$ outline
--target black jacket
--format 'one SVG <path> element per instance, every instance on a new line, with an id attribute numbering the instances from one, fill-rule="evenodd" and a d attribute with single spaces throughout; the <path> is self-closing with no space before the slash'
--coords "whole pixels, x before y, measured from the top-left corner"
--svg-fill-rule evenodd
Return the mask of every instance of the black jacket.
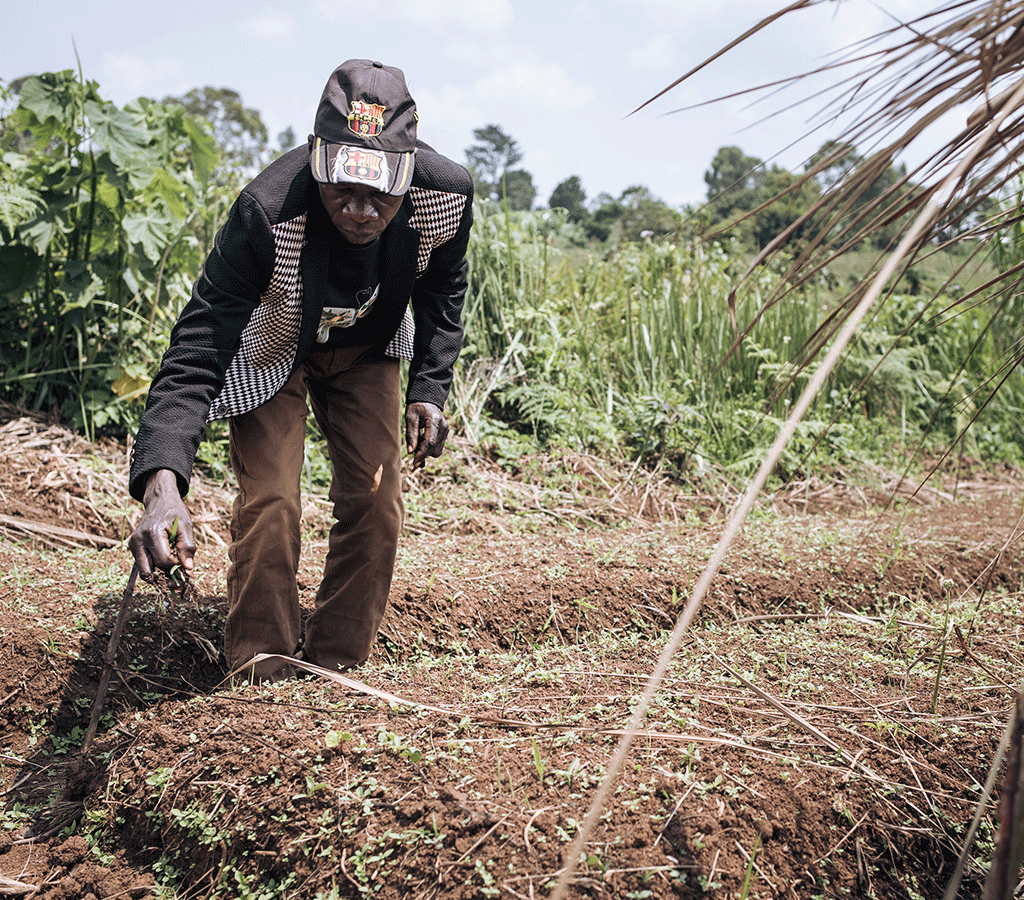
<path id="1" fill-rule="evenodd" d="M 141 501 L 148 474 L 162 467 L 176 472 L 182 496 L 187 492 L 195 456 L 207 421 L 241 414 L 266 402 L 287 382 L 313 346 L 326 298 L 329 222 L 310 171 L 308 150 L 301 146 L 274 162 L 241 191 L 172 332 L 171 344 L 153 381 L 133 450 L 128 490 Z M 420 143 L 411 187 L 380 240 L 381 284 L 373 312 L 388 355 L 411 359 L 406 400 L 445 405 L 462 339 L 461 311 L 467 287 L 466 251 L 472 219 L 472 181 L 466 170 Z"/>

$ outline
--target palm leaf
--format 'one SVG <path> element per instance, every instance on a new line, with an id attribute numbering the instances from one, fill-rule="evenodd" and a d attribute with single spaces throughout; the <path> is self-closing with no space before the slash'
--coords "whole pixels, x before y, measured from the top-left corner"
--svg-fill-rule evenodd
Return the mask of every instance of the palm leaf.
<path id="1" fill-rule="evenodd" d="M 951 231 L 973 241 L 972 258 L 1001 252 L 1004 234 L 1021 228 L 1022 216 L 1019 203 L 1006 203 L 983 219 L 978 216 L 1024 178 L 1024 101 L 1024 8 L 1006 0 L 952 0 L 909 22 L 899 24 L 851 47 L 821 68 L 788 79 L 750 87 L 748 93 L 798 86 L 804 78 L 827 71 L 835 85 L 799 101 L 818 103 L 817 119 L 834 125 L 843 119 L 848 123 L 826 152 L 785 193 L 799 191 L 803 184 L 841 162 L 852 146 L 867 144 L 874 149 L 829 186 L 801 217 L 759 252 L 727 298 L 736 338 L 726 358 L 736 352 L 764 314 L 787 293 L 815 279 L 846 252 L 908 221 L 930 203 L 936 204 L 929 221 L 895 262 L 893 284 L 940 245 L 940 236 Z M 787 265 L 778 291 L 767 299 L 759 313 L 741 327 L 735 315 L 736 292 L 768 260 L 790 250 L 790 237 L 811 222 L 810 238 Z M 893 263 L 888 247 L 881 252 L 802 349 L 803 365 L 793 369 L 795 379 L 835 336 L 883 264 Z M 652 103 L 720 57 L 785 16 L 831 0 L 798 0 L 765 18 L 644 103 Z M 922 159 L 878 196 L 865 200 L 879 176 L 913 151 Z M 939 147 L 927 147 L 929 127 L 961 110 L 963 125 Z M 1024 276 L 1019 266 L 1011 265 L 985 286 L 1014 292 Z M 1020 348 L 1013 344 L 1005 352 L 1003 369 L 1016 367 L 1022 357 Z M 961 165 L 955 184 L 938 198 L 935 191 Z M 776 195 L 742 216 L 751 218 L 786 195 Z M 790 388 L 792 380 L 777 387 L 779 397 Z M 943 294 L 942 287 L 930 300 L 935 304 Z M 996 116 L 1001 120 L 997 129 L 988 128 Z M 971 164 L 960 165 L 970 150 Z"/>
<path id="2" fill-rule="evenodd" d="M 844 134 L 844 143 L 873 142 L 879 148 L 825 191 L 807 214 L 825 225 L 792 264 L 786 281 L 797 284 L 854 244 L 894 222 L 908 221 L 893 252 L 882 255 L 837 307 L 805 349 L 805 366 L 831 343 L 739 504 L 733 511 L 720 540 L 681 613 L 570 848 L 552 895 L 557 900 L 565 896 L 573 873 L 650 704 L 711 583 L 771 471 L 828 373 L 883 291 L 938 235 L 942 227 L 980 207 L 985 197 L 1005 189 L 1021 172 L 1020 152 L 1024 129 L 1024 9 L 1005 0 L 960 0 L 884 33 L 849 54 L 861 68 L 839 84 L 843 92 L 824 106 L 833 117 L 854 115 Z M 887 168 L 921 138 L 928 127 L 954 109 L 973 108 L 961 130 L 907 174 L 903 182 L 870 199 L 852 220 L 845 216 L 876 181 L 881 166 Z M 829 0 L 799 0 L 774 13 L 651 99 L 661 96 L 718 57 L 787 14 Z M 1011 207 L 974 229 L 976 234 L 998 231 L 1020 221 L 1017 209 Z M 995 387 L 1019 362 L 1023 351 L 1016 342 L 991 380 Z M 759 253 L 744 278 L 749 277 L 768 257 L 777 254 L 795 225 Z M 1019 266 L 1004 274 L 1015 286 L 1003 296 L 1013 294 L 1023 271 Z M 816 177 L 834 158 L 810 167 L 803 179 Z M 959 884 L 951 884 L 948 896 L 955 895 Z"/>
<path id="3" fill-rule="evenodd" d="M 1024 81 L 1024 7 L 1006 0 L 954 0 L 908 23 L 901 23 L 853 47 L 845 55 L 816 72 L 830 70 L 835 86 L 805 99 L 819 102 L 819 119 L 849 122 L 835 142 L 836 150 L 809 167 L 801 177 L 801 184 L 839 162 L 847 145 L 872 146 L 874 151 L 824 191 L 808 212 L 761 251 L 748 270 L 748 275 L 785 246 L 789 237 L 810 220 L 819 223 L 817 235 L 790 265 L 785 281 L 798 286 L 844 252 L 921 209 L 933 196 L 936 187 L 956 166 L 996 114 L 1007 113 L 1000 127 L 988 135 L 954 191 L 944 197 L 935 217 L 901 265 L 902 272 L 916 261 L 919 253 L 953 223 L 968 223 L 989 198 L 1004 193 L 1024 173 L 1024 109 L 1013 93 Z M 859 204 L 881 173 L 928 140 L 927 129 L 956 110 L 965 110 L 962 127 L 942 145 L 920 154 L 924 159 L 908 170 L 905 178 L 868 202 Z M 799 0 L 769 16 L 652 97 L 641 108 L 664 95 L 717 58 L 790 13 L 834 0 Z M 969 231 L 977 238 L 1005 228 L 1021 218 L 1013 206 Z M 813 72 L 787 80 L 794 87 Z M 753 87 L 751 91 L 773 89 L 779 82 Z M 747 215 L 754 215 L 779 198 L 773 198 Z"/>

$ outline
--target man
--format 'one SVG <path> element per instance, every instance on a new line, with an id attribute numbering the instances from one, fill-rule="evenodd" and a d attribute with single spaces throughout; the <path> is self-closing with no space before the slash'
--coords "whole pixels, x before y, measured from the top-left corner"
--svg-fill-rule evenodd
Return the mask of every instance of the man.
<path id="1" fill-rule="evenodd" d="M 401 70 L 366 60 L 350 60 L 334 70 L 323 92 L 308 145 L 285 154 L 254 179 L 237 198 L 175 327 L 151 391 L 134 446 L 129 489 L 146 508 L 129 544 L 143 578 L 179 563 L 191 570 L 196 545 L 183 501 L 206 420 L 229 418 L 231 462 L 240 488 L 232 511 L 225 654 L 229 668 L 259 681 L 291 677 L 293 667 L 277 659 L 247 665 L 258 652 L 293 656 L 301 638 L 296 576 L 300 549 L 300 483 L 308 399 L 329 448 L 334 471 L 330 492 L 336 521 L 330 535 L 324 574 L 301 646 L 305 659 L 331 669 L 354 667 L 367 658 L 386 606 L 403 514 L 400 484 L 401 417 L 399 358 L 410 360 L 405 412 L 406 441 L 414 468 L 441 454 L 449 430 L 443 410 L 462 340 L 461 310 L 467 286 L 466 252 L 472 217 L 472 182 L 466 170 L 416 140 L 417 113 Z"/>

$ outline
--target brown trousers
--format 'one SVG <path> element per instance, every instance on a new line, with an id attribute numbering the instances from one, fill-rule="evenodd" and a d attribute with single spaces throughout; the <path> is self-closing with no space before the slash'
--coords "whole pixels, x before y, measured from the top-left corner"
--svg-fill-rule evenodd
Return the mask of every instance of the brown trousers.
<path id="1" fill-rule="evenodd" d="M 239 489 L 233 508 L 227 589 L 229 608 L 225 633 L 225 655 L 231 671 L 261 652 L 293 656 L 300 639 L 300 616 L 296 576 L 300 557 L 301 477 L 308 410 L 306 397 L 327 443 L 334 471 L 330 492 L 336 522 L 330 533 L 323 577 L 307 627 L 302 650 L 307 660 L 330 669 L 353 667 L 368 657 L 387 604 L 404 510 L 400 485 L 400 377 L 398 360 L 382 357 L 378 351 L 362 347 L 313 352 L 280 392 L 258 409 L 230 420 L 230 454 Z M 289 677 L 291 666 L 269 659 L 251 668 L 256 679 Z"/>

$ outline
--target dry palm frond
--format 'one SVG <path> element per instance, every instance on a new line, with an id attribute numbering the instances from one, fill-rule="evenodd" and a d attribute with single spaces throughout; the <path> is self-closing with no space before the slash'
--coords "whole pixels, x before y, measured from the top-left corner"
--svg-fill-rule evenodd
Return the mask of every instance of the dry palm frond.
<path id="1" fill-rule="evenodd" d="M 1024 177 L 1024 109 L 1013 93 L 1024 81 L 1024 8 L 1007 0 L 953 0 L 918 18 L 895 26 L 849 49 L 846 55 L 813 72 L 787 80 L 797 86 L 803 77 L 828 71 L 834 86 L 812 97 L 820 106 L 819 119 L 836 125 L 845 120 L 843 131 L 785 193 L 792 193 L 827 170 L 838 168 L 858 144 L 872 147 L 870 154 L 855 162 L 824 190 L 806 213 L 768 244 L 749 266 L 747 276 L 784 247 L 798 230 L 811 235 L 782 278 L 788 291 L 819 275 L 831 261 L 855 246 L 901 224 L 932 199 L 937 185 L 958 165 L 995 115 L 1006 113 L 1001 127 L 987 138 L 955 190 L 943 197 L 938 214 L 900 265 L 895 276 L 903 275 L 942 234 L 954 231 L 977 241 L 1020 225 L 1021 215 L 1016 204 L 1005 204 L 1002 211 L 990 212 L 992 198 L 1003 196 Z M 823 325 L 806 351 L 808 361 L 832 338 L 885 259 L 884 252 Z M 709 64 L 786 15 L 834 0 L 798 0 L 764 19 L 642 105 L 648 105 Z M 962 127 L 942 145 L 921 153 L 929 127 L 962 110 Z M 880 177 L 913 149 L 924 159 L 875 196 L 871 195 Z M 757 321 L 737 329 L 736 348 Z M 781 198 L 775 197 L 743 216 L 751 217 Z M 1016 284 L 1020 279 L 1020 269 L 1005 274 Z M 781 298 L 770 298 L 761 314 Z M 751 90 L 775 88 L 778 81 Z"/>
<path id="2" fill-rule="evenodd" d="M 813 72 L 750 88 L 749 93 L 799 84 L 806 77 L 827 73 L 834 85 L 805 99 L 818 104 L 818 127 L 846 122 L 839 137 L 826 143 L 802 174 L 786 191 L 722 226 L 728 228 L 755 215 L 828 171 L 841 171 L 805 213 L 759 252 L 727 299 L 736 339 L 721 366 L 742 344 L 768 310 L 790 292 L 818 278 L 839 256 L 868 241 L 883 248 L 846 297 L 831 310 L 791 367 L 789 380 L 777 383 L 772 401 L 784 395 L 833 339 L 868 288 L 912 216 L 938 199 L 938 210 L 893 270 L 892 285 L 945 243 L 944 234 L 973 248 L 968 257 L 975 265 L 992 256 L 1001 273 L 945 309 L 935 310 L 945 290 L 938 290 L 907 327 L 965 309 L 979 297 L 1002 298 L 993 309 L 986 330 L 1017 310 L 1024 273 L 1023 264 L 1002 265 L 1006 236 L 1024 234 L 1020 184 L 1024 184 L 1024 105 L 1019 89 L 1024 85 L 1024 7 L 1008 0 L 950 0 L 925 15 L 896 25 L 848 49 L 844 54 Z M 803 233 L 804 242 L 786 267 L 780 286 L 748 323 L 736 322 L 736 292 L 768 259 L 792 252 L 794 234 Z M 1024 356 L 1020 341 L 1005 341 L 1001 359 L 977 395 L 961 401 L 974 409 L 950 452 Z M 768 16 L 644 103 L 643 108 L 745 41 L 789 14 L 834 0 L 798 0 Z M 931 146 L 930 126 L 960 115 L 961 127 L 940 146 Z M 954 189 L 936 197 L 937 188 L 971 153 Z M 878 192 L 879 178 L 894 171 L 901 176 Z M 885 353 L 861 382 L 862 387 L 889 358 Z M 912 152 L 922 160 L 912 166 L 894 167 Z M 872 147 L 863 159 L 854 154 L 857 144 Z M 1003 118 L 998 129 L 987 129 L 996 116 Z M 963 359 L 952 386 L 969 360 Z M 936 407 L 936 413 L 950 399 L 947 395 Z M 883 235 L 894 235 L 886 248 Z"/>
<path id="3" fill-rule="evenodd" d="M 929 192 L 926 186 L 907 198 L 901 189 L 909 184 L 933 185 L 954 166 L 970 142 L 1009 101 L 1024 71 L 1024 8 L 1004 0 L 956 0 L 907 23 L 901 23 L 849 49 L 847 55 L 816 71 L 829 72 L 834 86 L 818 95 L 820 120 L 849 120 L 841 136 L 829 142 L 832 152 L 824 154 L 804 175 L 805 181 L 842 162 L 853 146 L 867 142 L 877 148 L 832 185 L 807 216 L 820 218 L 824 212 L 833 222 L 873 185 L 878 175 L 920 139 L 927 128 L 954 110 L 965 110 L 963 128 L 908 173 L 903 181 L 872 200 L 853 222 L 844 224 L 839 235 L 823 228 L 824 242 L 837 251 L 922 204 Z M 1024 166 L 1018 159 L 1024 128 L 1024 113 L 1012 113 L 965 177 L 964 190 L 947 201 L 947 212 L 962 221 L 978 208 L 978 202 L 1012 182 Z M 800 0 L 765 18 L 724 49 L 717 52 L 643 104 L 647 106 L 727 52 L 786 15 L 834 0 Z M 813 72 L 786 80 L 794 85 Z M 775 82 L 750 89 L 761 90 L 779 85 Z"/>
<path id="4" fill-rule="evenodd" d="M 1022 172 L 1018 155 L 1024 136 L 1024 8 L 999 0 L 961 0 L 875 38 L 880 50 L 857 53 L 858 73 L 844 82 L 846 93 L 832 107 L 833 115 L 854 117 L 835 151 L 807 169 L 805 181 L 842 159 L 853 142 L 868 139 L 881 147 L 838 179 L 802 219 L 765 248 L 748 270 L 747 277 L 767 258 L 777 252 L 801 224 L 814 220 L 817 234 L 792 265 L 785 281 L 796 285 L 835 256 L 891 224 L 905 224 L 894 252 L 879 258 L 808 345 L 807 363 L 831 343 L 730 519 L 720 541 L 695 586 L 652 673 L 565 860 L 552 896 L 557 900 L 565 896 L 570 881 L 642 721 L 709 586 L 769 474 L 829 372 L 889 281 L 903 273 L 946 224 L 974 214 L 991 194 L 1004 190 Z M 872 198 L 870 191 L 877 178 L 933 124 L 952 110 L 971 106 L 963 128 L 904 177 Z M 766 19 L 675 84 L 781 17 L 826 0 L 797 0 Z M 1019 218 L 1015 210 L 981 225 L 980 231 L 997 228 Z M 1023 355 L 1017 350 L 1010 353 L 1012 365 Z"/>

